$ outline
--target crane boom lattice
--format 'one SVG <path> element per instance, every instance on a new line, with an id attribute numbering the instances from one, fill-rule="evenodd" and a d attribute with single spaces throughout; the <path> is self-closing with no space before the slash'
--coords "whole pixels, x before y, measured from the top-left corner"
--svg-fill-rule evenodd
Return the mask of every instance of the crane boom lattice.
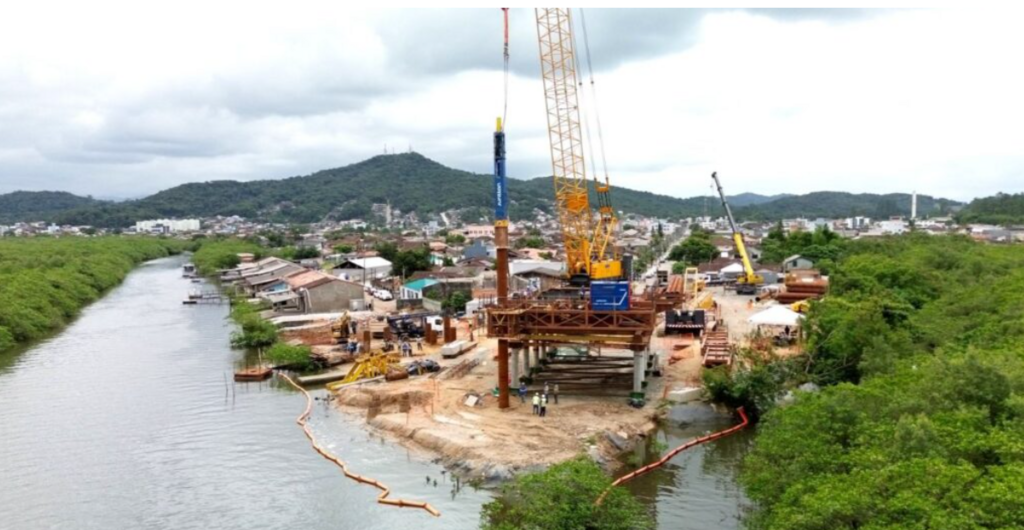
<path id="1" fill-rule="evenodd" d="M 578 86 L 571 14 L 569 8 L 537 8 L 536 13 L 542 75 L 546 105 L 556 206 L 563 233 L 568 275 L 572 278 L 598 279 L 618 277 L 622 274 L 620 261 L 610 259 L 612 227 L 602 221 L 596 225 L 589 201 L 578 93 Z"/>

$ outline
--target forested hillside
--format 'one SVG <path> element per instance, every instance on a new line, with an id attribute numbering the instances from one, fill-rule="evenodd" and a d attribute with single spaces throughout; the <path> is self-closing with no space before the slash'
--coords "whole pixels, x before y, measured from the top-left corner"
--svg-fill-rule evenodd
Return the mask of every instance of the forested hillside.
<path id="1" fill-rule="evenodd" d="M 328 218 L 339 219 L 362 218 L 369 215 L 373 204 L 390 202 L 391 206 L 405 212 L 414 211 L 422 215 L 454 209 L 469 209 L 471 214 L 486 216 L 490 210 L 491 177 L 448 168 L 417 154 L 410 153 L 375 157 L 357 164 L 287 179 L 246 182 L 224 181 L 184 184 L 139 200 L 112 205 L 72 209 L 54 217 L 60 223 L 105 226 L 124 226 L 140 218 L 232 215 L 286 222 L 313 222 Z M 615 206 L 622 210 L 669 217 L 694 214 L 689 202 L 666 196 L 616 187 L 614 194 Z M 549 212 L 552 205 L 552 187 L 549 178 L 526 180 L 510 179 L 511 214 L 514 219 L 528 218 L 535 208 Z"/>
<path id="2" fill-rule="evenodd" d="M 751 529 L 820 530 L 867 528 L 936 528 L 991 529 L 1024 528 L 1024 349 L 1024 247 L 979 244 L 962 237 L 907 236 L 850 243 L 832 275 L 833 289 L 825 301 L 813 305 L 806 328 L 806 355 L 791 360 L 757 361 L 725 383 L 717 375 L 711 378 L 719 394 L 740 400 L 764 413 L 753 450 L 745 462 L 742 480 L 756 508 L 747 524 Z M 772 405 L 785 390 L 807 380 L 825 386 L 820 392 L 798 393 L 795 403 L 781 407 Z"/>
<path id="3" fill-rule="evenodd" d="M 102 238 L 60 238 L 39 237 L 35 238 L 0 238 L 0 353 L 24 342 L 42 337 L 62 326 L 77 315 L 81 308 L 121 281 L 134 266 L 143 261 L 179 252 L 184 248 L 185 242 L 170 239 L 106 237 Z"/>
<path id="4" fill-rule="evenodd" d="M 801 217 L 810 218 L 836 218 L 858 216 L 865 216 L 877 219 L 884 219 L 898 215 L 909 216 L 911 212 L 911 195 L 902 193 L 881 195 L 823 191 L 784 197 L 768 202 L 754 205 L 740 210 L 743 218 L 753 220 L 772 220 Z M 960 203 L 946 199 L 938 199 L 925 195 L 918 195 L 918 217 L 931 217 L 951 214 Z"/>
<path id="5" fill-rule="evenodd" d="M 1001 193 L 994 196 L 976 199 L 967 205 L 958 215 L 958 221 L 965 223 L 983 223 L 1003 225 L 1019 225 L 1024 224 L 1024 193 L 1012 194 L 1005 194 Z"/>
<path id="6" fill-rule="evenodd" d="M 43 208 L 25 207 L 10 216 L 14 220 L 51 220 L 61 224 L 125 227 L 141 219 L 167 217 L 203 217 L 230 215 L 281 222 L 307 223 L 330 219 L 367 218 L 373 204 L 388 202 L 401 211 L 427 215 L 455 209 L 464 211 L 466 220 L 472 222 L 489 218 L 492 210 L 491 195 L 492 177 L 449 168 L 415 153 L 377 156 L 348 166 L 280 180 L 196 182 L 177 186 L 142 199 L 118 203 L 98 202 L 64 193 L 66 201 Z M 882 195 L 818 192 L 800 196 L 765 196 L 743 192 L 731 198 L 735 213 L 740 219 L 767 220 L 802 217 L 840 217 L 863 215 L 879 218 L 910 214 L 910 196 L 905 194 Z M 724 214 L 718 198 L 701 196 L 683 199 L 620 187 L 613 182 L 612 203 L 620 211 L 664 218 L 680 218 Z M 510 216 L 515 220 L 532 218 L 534 209 L 551 212 L 553 187 L 549 177 L 539 177 L 529 180 L 509 179 Z M 946 214 L 959 203 L 920 195 L 918 212 L 922 215 Z"/>
<path id="7" fill-rule="evenodd" d="M 8 223 L 25 220 L 37 220 L 49 217 L 53 214 L 71 209 L 99 204 L 100 201 L 85 197 L 81 197 L 70 193 L 57 191 L 18 191 L 0 195 L 0 223 Z"/>

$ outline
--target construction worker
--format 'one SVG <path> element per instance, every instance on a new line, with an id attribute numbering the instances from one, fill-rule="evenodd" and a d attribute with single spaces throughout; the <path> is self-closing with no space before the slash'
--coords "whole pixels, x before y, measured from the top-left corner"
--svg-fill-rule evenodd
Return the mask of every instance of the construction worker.
<path id="1" fill-rule="evenodd" d="M 525 404 L 525 398 L 527 394 L 527 388 L 525 383 L 521 382 L 518 390 L 519 396 L 521 400 L 521 403 Z"/>
<path id="2" fill-rule="evenodd" d="M 550 393 L 549 384 L 550 383 L 546 382 L 544 384 L 543 390 L 543 394 L 546 396 Z"/>
<path id="3" fill-rule="evenodd" d="M 559 387 L 558 383 L 555 383 L 553 389 L 554 404 L 558 405 L 559 401 Z"/>
<path id="4" fill-rule="evenodd" d="M 538 414 L 542 417 L 546 417 L 546 410 L 548 398 L 547 399 L 547 394 L 545 394 L 541 396 L 540 407 L 540 414 Z"/>
<path id="5" fill-rule="evenodd" d="M 539 415 L 540 413 L 541 398 L 539 392 L 533 396 L 533 415 Z"/>

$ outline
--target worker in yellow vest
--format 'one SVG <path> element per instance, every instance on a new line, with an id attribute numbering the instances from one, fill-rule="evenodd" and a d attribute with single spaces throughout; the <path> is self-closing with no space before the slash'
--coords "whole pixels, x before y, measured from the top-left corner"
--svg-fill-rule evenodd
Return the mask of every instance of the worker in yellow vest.
<path id="1" fill-rule="evenodd" d="M 533 397 L 533 415 L 539 415 L 540 411 L 541 397 L 538 391 Z"/>

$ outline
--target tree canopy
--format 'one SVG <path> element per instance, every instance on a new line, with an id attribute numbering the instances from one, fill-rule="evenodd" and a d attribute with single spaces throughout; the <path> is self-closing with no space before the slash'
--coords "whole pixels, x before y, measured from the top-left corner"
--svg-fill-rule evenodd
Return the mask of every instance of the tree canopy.
<path id="1" fill-rule="evenodd" d="M 1017 225 L 1024 224 L 1024 193 L 1012 194 L 1001 193 L 994 196 L 975 199 L 957 214 L 957 220 L 962 223 L 984 223 L 1002 225 Z"/>
<path id="2" fill-rule="evenodd" d="M 683 263 L 687 266 L 693 266 L 710 261 L 718 254 L 718 248 L 710 242 L 710 233 L 702 230 L 694 230 L 689 237 L 680 243 L 673 247 L 668 257 L 670 260 Z"/>
<path id="3" fill-rule="evenodd" d="M 109 289 L 120 283 L 130 270 L 138 263 L 182 251 L 188 243 L 177 240 L 143 237 L 133 238 L 112 236 L 97 238 L 52 238 L 48 237 L 0 239 L 0 343 L 0 352 L 55 331 L 77 315 L 82 307 L 98 298 Z"/>
<path id="4" fill-rule="evenodd" d="M 825 300 L 812 306 L 806 325 L 807 354 L 788 363 L 790 383 L 810 380 L 826 386 L 818 393 L 798 393 L 794 404 L 772 408 L 763 419 L 753 449 L 744 466 L 741 482 L 757 506 L 747 526 L 758 529 L 947 528 L 984 529 L 1024 527 L 1024 368 L 1024 354 L 1019 345 L 1024 337 L 1024 247 L 977 244 L 964 237 L 906 236 L 851 243 L 832 275 L 832 290 Z"/>
<path id="5" fill-rule="evenodd" d="M 594 504 L 599 495 L 611 486 L 612 480 L 590 458 L 582 457 L 554 465 L 545 471 L 520 475 L 502 487 L 500 494 L 482 509 L 482 526 L 483 530 L 576 530 L 591 529 L 614 530 L 641 530 L 654 528 L 653 520 L 640 503 L 626 490 L 619 487 L 613 488 L 599 507 Z"/>

